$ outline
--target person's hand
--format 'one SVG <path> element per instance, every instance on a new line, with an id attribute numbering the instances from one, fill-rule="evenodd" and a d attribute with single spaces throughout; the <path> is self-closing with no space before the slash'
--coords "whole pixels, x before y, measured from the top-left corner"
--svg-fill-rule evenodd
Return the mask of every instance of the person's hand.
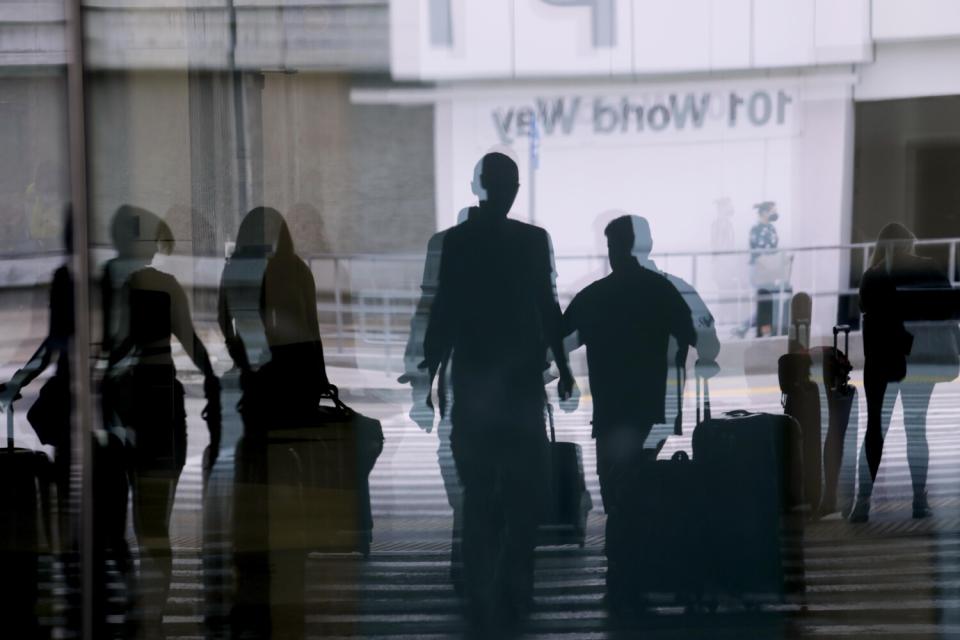
<path id="1" fill-rule="evenodd" d="M 411 420 L 419 426 L 424 432 L 428 433 L 432 432 L 434 423 L 435 413 L 433 405 L 428 399 L 418 402 L 416 397 L 409 413 Z"/>
<path id="2" fill-rule="evenodd" d="M 13 401 L 19 397 L 19 386 L 10 381 L 9 383 L 0 384 L 0 412 L 6 412 L 11 405 Z"/>
<path id="3" fill-rule="evenodd" d="M 432 389 L 429 374 L 423 369 L 416 372 L 407 372 L 398 377 L 397 381 L 402 384 L 410 384 L 412 388 L 412 404 L 409 414 L 410 419 L 420 428 L 427 433 L 431 432 L 434 424 L 435 412 L 431 397 Z"/>
<path id="4" fill-rule="evenodd" d="M 574 379 L 571 376 L 571 387 L 567 393 L 567 398 L 560 397 L 559 407 L 566 413 L 570 413 L 578 409 L 581 395 L 579 388 Z M 560 390 L 558 382 L 558 396 Z"/>
<path id="5" fill-rule="evenodd" d="M 218 458 L 220 445 L 219 442 L 211 442 L 205 449 L 203 454 L 202 465 L 203 479 L 206 481 L 213 469 Z"/>
<path id="6" fill-rule="evenodd" d="M 578 392 L 577 386 L 574 378 L 569 371 L 562 371 L 559 378 L 557 390 L 560 401 L 566 401 L 572 398 L 575 392 Z"/>

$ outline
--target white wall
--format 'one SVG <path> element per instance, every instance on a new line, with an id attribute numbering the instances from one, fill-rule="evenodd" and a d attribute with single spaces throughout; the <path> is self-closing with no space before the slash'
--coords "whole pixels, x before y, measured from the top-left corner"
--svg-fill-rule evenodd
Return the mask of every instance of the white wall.
<path id="1" fill-rule="evenodd" d="M 392 72 L 397 79 L 445 80 L 487 78 L 513 78 L 640 75 L 734 69 L 758 69 L 863 62 L 871 59 L 869 0 L 648 0 L 395 0 L 391 1 Z"/>
<path id="2" fill-rule="evenodd" d="M 524 108 L 537 109 L 538 98 L 550 105 L 563 98 L 567 115 L 573 100 L 580 99 L 576 115 L 568 121 L 568 133 L 559 124 L 551 135 L 541 130 L 539 169 L 535 173 L 535 222 L 550 231 L 557 256 L 604 255 L 603 224 L 619 212 L 643 215 L 650 221 L 656 253 L 712 250 L 711 225 L 717 216 L 715 200 L 729 196 L 736 210 L 733 221 L 736 249 L 747 249 L 749 229 L 757 219 L 752 204 L 766 199 L 777 201 L 782 219 L 777 224 L 782 246 L 840 245 L 849 222 L 849 200 L 845 196 L 850 116 L 850 78 L 812 78 L 796 75 L 772 79 L 651 84 L 605 85 L 566 83 L 535 88 L 504 85 L 486 93 L 447 94 L 438 110 L 436 157 L 438 229 L 454 225 L 458 210 L 477 201 L 470 188 L 475 164 L 488 150 L 507 147 L 520 165 L 521 189 L 512 215 L 519 219 L 530 219 L 530 137 L 515 133 L 516 115 Z M 648 109 L 687 97 L 710 95 L 703 119 L 697 127 L 690 115 L 682 128 L 673 121 L 661 131 L 653 131 L 648 120 L 639 132 L 633 120 L 606 133 L 610 122 L 603 121 L 598 132 L 593 105 L 644 104 Z M 793 281 L 796 290 L 835 289 L 840 266 L 840 253 L 816 259 L 799 258 Z M 734 278 L 747 283 L 748 273 L 744 257 L 698 264 L 698 287 L 709 293 Z M 749 97 L 759 92 L 774 97 L 771 117 L 760 126 L 750 119 L 741 105 L 736 126 L 730 124 L 730 95 Z M 566 261 L 558 265 L 560 288 L 570 290 L 581 286 L 600 275 L 602 264 Z M 826 334 L 836 315 L 835 301 L 825 301 L 816 309 L 816 329 Z M 692 278 L 690 259 L 674 259 L 660 266 L 687 278 Z M 777 120 L 775 101 L 781 91 L 786 100 L 782 123 Z"/>
<path id="3" fill-rule="evenodd" d="M 960 37 L 960 4 L 954 0 L 872 0 L 872 24 L 873 36 L 878 42 L 889 41 Z"/>

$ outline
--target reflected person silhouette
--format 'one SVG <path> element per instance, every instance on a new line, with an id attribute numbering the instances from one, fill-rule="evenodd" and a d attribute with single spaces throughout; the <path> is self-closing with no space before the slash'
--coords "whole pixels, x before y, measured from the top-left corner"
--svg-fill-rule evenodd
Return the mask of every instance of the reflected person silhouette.
<path id="1" fill-rule="evenodd" d="M 634 216 L 620 216 L 605 227 L 611 274 L 589 285 L 574 297 L 563 316 L 564 335 L 575 335 L 574 345 L 586 345 L 590 387 L 593 400 L 593 436 L 596 441 L 597 470 L 604 507 L 607 515 L 605 552 L 608 560 L 607 578 L 608 602 L 615 608 L 630 592 L 623 569 L 628 554 L 636 552 L 631 542 L 620 535 L 621 520 L 627 516 L 631 506 L 623 502 L 623 486 L 631 472 L 652 458 L 643 448 L 654 424 L 665 423 L 666 382 L 669 362 L 684 363 L 689 347 L 699 343 L 690 308 L 679 291 L 663 274 L 643 266 L 634 254 L 635 243 L 642 242 L 641 251 L 645 251 L 649 237 L 647 222 Z M 669 355 L 671 338 L 677 343 L 673 356 Z M 635 232 L 635 226 L 648 231 L 642 237 Z M 704 356 L 712 362 L 716 349 Z"/>
<path id="2" fill-rule="evenodd" d="M 443 363 L 450 357 L 453 392 L 451 447 L 463 488 L 463 555 L 464 591 L 471 621 L 480 630 L 502 629 L 521 620 L 532 604 L 534 551 L 540 509 L 547 484 L 544 372 L 548 347 L 554 354 L 560 371 L 560 397 L 568 398 L 574 385 L 560 339 L 561 315 L 555 292 L 550 238 L 543 229 L 507 218 L 519 189 L 518 166 L 503 153 L 489 153 L 482 159 L 481 182 L 486 196 L 466 222 L 449 230 L 443 241 L 437 288 L 424 341 L 425 365 L 432 379 Z"/>
<path id="3" fill-rule="evenodd" d="M 952 289 L 949 281 L 932 260 L 918 256 L 914 251 L 915 235 L 900 224 L 890 223 L 881 230 L 870 266 L 864 274 L 860 288 L 860 304 L 863 312 L 864 366 L 864 385 L 867 403 L 867 428 L 860 456 L 857 498 L 849 520 L 863 523 L 869 516 L 871 494 L 880 466 L 883 445 L 897 396 L 901 398 L 907 443 L 907 454 L 913 490 L 913 518 L 923 518 L 931 516 L 926 490 L 929 455 L 926 433 L 926 419 L 931 396 L 936 382 L 954 380 L 960 368 L 960 336 L 949 297 Z"/>
<path id="4" fill-rule="evenodd" d="M 38 604 L 43 591 L 41 565 L 45 539 L 51 550 L 58 553 L 71 587 L 67 594 L 76 593 L 77 581 L 72 579 L 79 571 L 75 554 L 76 533 L 73 529 L 70 507 L 71 422 L 70 353 L 74 330 L 73 284 L 68 262 L 54 271 L 49 294 L 49 319 L 47 336 L 22 368 L 18 369 L 7 383 L 0 384 L 0 412 L 9 421 L 14 401 L 20 398 L 20 391 L 45 371 L 52 361 L 56 362 L 56 372 L 41 386 L 38 397 L 26 414 L 41 443 L 55 447 L 52 475 L 47 454 L 22 447 L 15 436 L 0 453 L 0 482 L 2 486 L 3 513 L 0 525 L 0 564 L 3 568 L 0 578 L 0 599 L 3 603 L 4 630 L 19 637 L 41 637 Z M 56 507 L 58 542 L 53 538 L 48 482 L 51 475 L 56 490 L 57 502 Z M 69 210 L 64 227 L 65 254 L 72 254 L 72 229 Z"/>
<path id="5" fill-rule="evenodd" d="M 241 371 L 242 396 L 238 409 L 243 419 L 244 433 L 236 448 L 233 533 L 236 591 L 231 623 L 235 637 L 301 637 L 304 632 L 304 587 L 306 558 L 301 523 L 291 515 L 288 487 L 302 481 L 301 491 L 309 488 L 303 475 L 311 461 L 292 453 L 297 445 L 288 437 L 288 446 L 270 448 L 269 431 L 316 426 L 318 405 L 329 389 L 317 313 L 315 280 L 307 264 L 296 254 L 288 225 L 276 210 L 263 207 L 252 210 L 245 218 L 238 234 L 237 249 L 225 273 L 221 293 L 221 323 L 233 361 Z M 295 471 L 291 482 L 291 469 L 301 464 L 305 467 Z"/>
<path id="6" fill-rule="evenodd" d="M 421 284 L 421 296 L 411 320 L 410 332 L 404 355 L 405 372 L 397 379 L 402 384 L 410 383 L 412 394 L 411 419 L 422 429 L 429 433 L 433 427 L 435 415 L 433 405 L 428 403 L 433 381 L 420 365 L 424 361 L 423 342 L 437 286 L 441 253 L 447 229 L 434 234 L 428 241 Z M 462 568 L 461 547 L 462 525 L 462 488 L 453 458 L 450 442 L 451 424 L 447 408 L 452 402 L 449 391 L 449 357 L 439 367 L 437 373 L 441 410 L 444 415 L 439 422 L 437 459 L 453 518 L 451 534 L 451 579 L 457 592 L 462 594 Z M 485 196 L 479 181 L 483 163 L 479 162 L 475 166 L 472 190 L 481 200 Z M 471 206 L 458 212 L 457 224 L 461 224 L 479 208 Z"/>
<path id="7" fill-rule="evenodd" d="M 48 329 L 47 336 L 27 362 L 0 390 L 0 411 L 6 412 L 21 390 L 43 373 L 52 362 L 56 362 L 55 373 L 41 388 L 37 399 L 26 415 L 42 444 L 54 446 L 54 481 L 57 492 L 57 505 L 59 550 L 62 554 L 72 548 L 75 542 L 69 507 L 70 483 L 71 431 L 70 349 L 74 333 L 74 304 L 73 281 L 68 262 L 55 270 L 50 284 Z M 72 216 L 68 207 L 63 228 L 64 247 L 68 261 L 73 252 L 72 233 Z"/>
<path id="8" fill-rule="evenodd" d="M 134 527 L 138 543 L 157 573 L 156 584 L 144 585 L 144 593 L 153 592 L 156 601 L 141 603 L 147 630 L 159 630 L 172 576 L 172 554 L 169 527 L 176 487 L 186 459 L 186 418 L 183 387 L 177 378 L 170 342 L 174 336 L 203 375 L 207 405 L 204 411 L 210 433 L 210 443 L 204 454 L 204 468 L 211 466 L 218 455 L 220 432 L 219 380 L 214 373 L 206 350 L 194 329 L 186 295 L 174 277 L 148 265 L 160 246 L 171 249 L 174 241 L 165 223 L 149 211 L 125 205 L 115 215 L 113 228 L 118 257 L 105 268 L 105 286 L 111 289 L 110 312 L 104 322 L 113 330 L 104 340 L 109 346 L 106 394 L 116 437 L 123 443 L 123 463 L 132 490 Z M 125 279 L 117 291 L 117 274 L 125 274 Z"/>

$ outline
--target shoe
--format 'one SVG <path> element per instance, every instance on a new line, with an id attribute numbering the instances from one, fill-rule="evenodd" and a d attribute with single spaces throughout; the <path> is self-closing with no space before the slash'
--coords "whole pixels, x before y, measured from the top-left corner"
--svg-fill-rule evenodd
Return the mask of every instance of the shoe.
<path id="1" fill-rule="evenodd" d="M 858 499 L 850 513 L 848 520 L 852 523 L 866 523 L 869 519 L 870 503 L 868 499 Z"/>
<path id="2" fill-rule="evenodd" d="M 914 497 L 913 504 L 913 519 L 923 519 L 931 517 L 933 514 L 928 502 L 926 494 L 925 492 L 920 495 Z"/>

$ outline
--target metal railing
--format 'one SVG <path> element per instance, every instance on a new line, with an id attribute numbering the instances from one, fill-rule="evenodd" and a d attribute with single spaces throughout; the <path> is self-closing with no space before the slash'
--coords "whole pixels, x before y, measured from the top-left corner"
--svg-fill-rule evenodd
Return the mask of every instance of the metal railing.
<path id="1" fill-rule="evenodd" d="M 420 297 L 425 254 L 314 254 L 305 257 L 317 281 L 317 299 L 325 338 L 335 344 L 336 353 L 369 347 L 389 364 L 408 339 L 411 318 Z M 748 267 L 751 250 L 661 252 L 650 255 L 660 270 L 682 278 L 697 290 L 716 318 L 720 330 L 731 329 L 749 317 L 757 296 L 756 287 L 749 282 Z M 853 243 L 824 246 L 783 247 L 777 250 L 793 257 L 792 290 L 805 292 L 815 300 L 834 301 L 858 295 L 856 275 L 868 265 L 875 243 Z M 43 253 L 0 257 L 0 288 L 44 287 L 63 254 Z M 558 294 L 563 306 L 586 284 L 610 272 L 606 256 L 597 254 L 557 255 Z M 187 287 L 204 291 L 216 291 L 224 259 L 183 255 L 165 259 L 164 265 Z M 960 238 L 917 240 L 918 252 L 937 254 L 953 286 L 959 286 L 956 255 Z M 113 254 L 104 247 L 95 247 L 91 261 L 98 264 Z M 728 269 L 726 282 L 718 282 L 718 270 Z M 787 305 L 786 286 L 780 290 L 780 305 Z"/>
<path id="2" fill-rule="evenodd" d="M 332 276 L 326 282 L 318 276 L 318 291 L 332 291 L 332 305 L 321 305 L 321 309 L 332 314 L 332 323 L 339 350 L 349 341 L 382 349 L 382 356 L 389 361 L 397 348 L 402 348 L 408 338 L 409 323 L 419 299 L 425 256 L 421 254 L 363 255 L 326 254 L 309 256 L 308 262 L 315 274 L 325 270 Z M 868 265 L 875 242 L 815 246 L 784 247 L 777 250 L 793 258 L 792 278 L 778 291 L 782 315 L 790 303 L 786 292 L 804 290 L 813 300 L 837 300 L 858 295 L 858 274 Z M 718 260 L 741 265 L 746 273 L 752 250 L 666 252 L 654 253 L 651 258 L 660 270 L 683 278 L 698 292 L 715 315 L 721 328 L 731 328 L 748 316 L 756 300 L 757 291 L 746 274 L 731 279 L 732 286 L 721 286 L 707 281 L 707 276 L 714 271 Z M 556 256 L 557 271 L 561 278 L 557 293 L 564 306 L 584 284 L 609 273 L 607 256 L 594 254 Z M 956 257 L 960 238 L 917 240 L 916 244 L 921 254 L 935 248 L 945 255 L 947 272 L 952 286 L 958 286 Z M 563 274 L 576 272 L 584 277 L 563 280 Z M 832 273 L 818 273 L 824 265 L 833 265 Z"/>

